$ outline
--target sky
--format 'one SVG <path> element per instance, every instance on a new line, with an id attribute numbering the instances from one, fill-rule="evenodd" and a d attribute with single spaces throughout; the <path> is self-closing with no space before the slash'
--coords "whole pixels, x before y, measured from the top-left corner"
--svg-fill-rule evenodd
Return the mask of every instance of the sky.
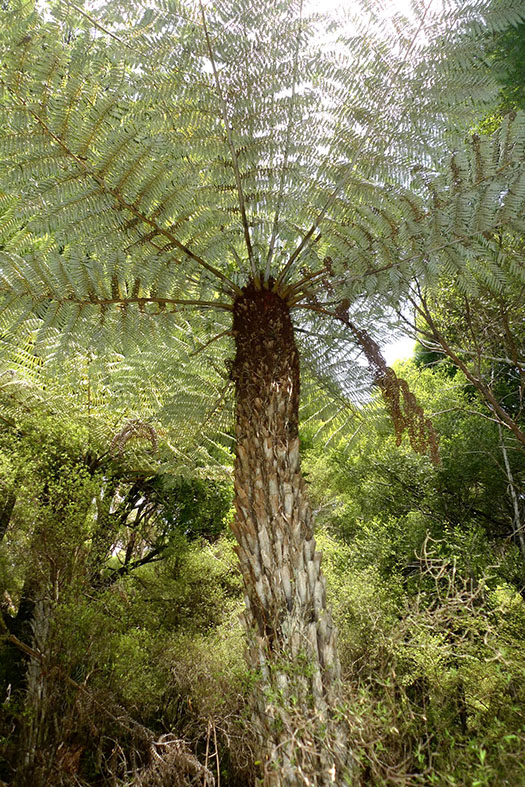
<path id="1" fill-rule="evenodd" d="M 382 353 L 388 365 L 392 365 L 392 363 L 398 360 L 403 360 L 411 357 L 414 351 L 415 343 L 414 339 L 409 337 L 404 337 L 382 346 Z"/>
<path id="2" fill-rule="evenodd" d="M 306 4 L 309 10 L 324 12 L 329 12 L 337 9 L 341 7 L 349 9 L 353 6 L 360 5 L 354 0 L 307 0 Z M 396 13 L 401 13 L 408 16 L 412 16 L 412 10 L 413 0 L 381 0 L 385 13 L 389 15 Z M 432 9 L 442 6 L 443 0 L 430 0 Z"/>

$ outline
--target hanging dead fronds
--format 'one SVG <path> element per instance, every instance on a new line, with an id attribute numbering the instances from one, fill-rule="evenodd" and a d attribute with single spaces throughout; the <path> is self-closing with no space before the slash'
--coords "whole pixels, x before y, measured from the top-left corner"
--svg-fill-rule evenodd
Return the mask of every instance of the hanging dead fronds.
<path id="1" fill-rule="evenodd" d="M 155 428 L 151 425 L 137 419 L 133 419 L 126 424 L 114 437 L 111 443 L 111 453 L 121 455 L 127 443 L 133 439 L 145 439 L 150 441 L 152 449 L 155 453 L 158 449 L 158 437 Z"/>
<path id="2" fill-rule="evenodd" d="M 349 301 L 343 300 L 335 311 L 336 315 L 351 331 L 367 359 L 374 382 L 380 389 L 387 409 L 392 419 L 396 436 L 396 445 L 400 445 L 403 434 L 407 431 L 412 449 L 421 454 L 428 454 L 435 465 L 440 464 L 439 449 L 439 439 L 430 418 L 426 417 L 423 409 L 410 389 L 406 380 L 398 377 L 393 369 L 387 365 L 379 346 L 369 334 L 352 323 L 348 315 Z"/>

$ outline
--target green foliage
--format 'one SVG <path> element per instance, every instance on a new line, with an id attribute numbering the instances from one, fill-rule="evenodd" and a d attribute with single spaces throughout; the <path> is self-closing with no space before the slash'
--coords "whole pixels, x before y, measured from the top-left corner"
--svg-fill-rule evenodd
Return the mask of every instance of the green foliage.
<path id="1" fill-rule="evenodd" d="M 232 509 L 232 487 L 224 482 L 207 481 L 199 479 L 187 479 L 180 477 L 172 480 L 164 478 L 155 479 L 155 483 L 160 487 L 160 495 L 164 508 L 166 519 L 170 526 L 174 526 L 189 539 L 202 538 L 212 541 L 219 537 L 227 526 L 233 514 Z"/>
<path id="2" fill-rule="evenodd" d="M 519 588 L 524 576 L 513 568 L 515 561 L 514 548 L 508 539 L 512 537 L 512 506 L 501 451 L 500 437 L 496 423 L 484 417 L 483 408 L 465 385 L 460 373 L 451 378 L 446 368 L 420 370 L 410 361 L 397 370 L 409 383 L 433 421 L 439 433 L 441 464 L 435 467 L 426 459 L 413 454 L 406 442 L 397 448 L 392 428 L 384 418 L 373 425 L 365 419 L 352 440 L 351 452 L 341 436 L 326 450 L 312 449 L 305 454 L 305 466 L 319 521 L 351 546 L 355 560 L 363 566 L 375 565 L 385 577 L 393 570 L 411 571 L 427 533 L 440 540 L 446 532 L 451 551 L 461 563 L 460 570 L 469 574 L 489 566 L 492 560 L 503 561 L 501 569 L 508 580 L 512 575 Z M 513 449 L 508 456 L 517 483 L 521 483 L 525 469 L 523 453 Z"/>
<path id="3" fill-rule="evenodd" d="M 359 784 L 387 785 L 395 781 L 408 785 L 429 784 L 520 784 L 524 777 L 525 723 L 522 682 L 525 667 L 519 629 L 525 619 L 523 599 L 508 585 L 500 584 L 490 592 L 483 578 L 475 582 L 460 575 L 454 561 L 441 557 L 441 542 L 429 542 L 410 591 L 400 573 L 384 577 L 376 568 L 356 565 L 352 549 L 324 536 L 321 540 L 327 560 L 325 566 L 339 630 L 342 661 L 346 675 L 348 695 L 343 713 L 347 714 L 360 767 Z"/>
<path id="4" fill-rule="evenodd" d="M 231 351 L 230 320 L 233 299 L 251 280 L 273 287 L 289 300 L 300 336 L 305 366 L 323 381 L 332 378 L 343 354 L 348 367 L 347 397 L 359 398 L 354 382 L 371 383 L 357 363 L 353 336 L 346 336 L 332 309 L 316 310 L 348 300 L 356 322 L 379 333 L 389 328 L 388 306 L 398 305 L 415 273 L 432 278 L 459 268 L 466 288 L 477 256 L 494 246 L 491 233 L 504 226 L 522 227 L 524 118 L 507 118 L 492 140 L 464 139 L 465 132 L 494 99 L 494 82 L 489 68 L 479 57 L 479 37 L 524 21 L 520 0 L 433 9 L 414 3 L 413 17 L 378 13 L 373 0 L 362 1 L 339 28 L 306 12 L 301 3 L 222 2 L 207 7 L 186 3 L 140 5 L 109 2 L 93 13 L 52 2 L 43 15 L 34 4 L 16 1 L 2 11 L 0 45 L 2 55 L 0 112 L 5 130 L 0 141 L 5 202 L 0 277 L 7 336 L 29 336 L 40 352 L 118 346 L 129 359 L 137 346 L 148 351 L 149 374 L 156 377 L 159 357 L 179 381 L 171 399 L 162 393 L 161 408 L 180 412 L 177 430 L 199 432 L 230 394 L 221 363 Z M 503 274 L 497 263 L 483 265 L 485 276 L 498 283 Z M 132 365 L 144 368 L 135 354 Z"/>
<path id="5" fill-rule="evenodd" d="M 498 80 L 502 85 L 501 94 L 501 111 L 525 107 L 525 24 L 521 23 L 497 35 L 490 49 L 491 56 L 493 60 L 495 73 Z"/>
<path id="6" fill-rule="evenodd" d="M 497 430 L 456 373 L 406 363 L 400 370 L 432 417 L 440 433 L 442 464 L 437 467 L 397 442 L 387 418 L 367 420 L 365 407 L 350 450 L 338 423 L 327 449 L 317 435 L 320 421 L 311 416 L 303 428 L 307 448 L 304 457 L 312 499 L 323 528 L 318 537 L 339 635 L 346 698 L 338 711 L 349 720 L 361 784 L 388 785 L 394 780 L 408 785 L 480 783 L 488 785 L 521 783 L 525 741 L 522 636 L 525 614 L 522 597 L 523 567 L 519 552 L 508 538 L 511 517 L 506 476 L 501 465 Z M 122 777 L 133 761 L 140 768 L 148 764 L 148 735 L 172 731 L 188 740 L 202 759 L 216 734 L 222 784 L 254 784 L 256 766 L 246 701 L 258 677 L 245 670 L 241 624 L 242 592 L 232 541 L 222 531 L 229 512 L 231 490 L 214 480 L 136 476 L 136 453 L 129 478 L 124 459 L 94 470 L 94 447 L 84 427 L 49 416 L 30 417 L 27 407 L 19 424 L 0 431 L 4 494 L 16 491 L 17 501 L 4 538 L 3 580 L 15 607 L 27 591 L 26 579 L 39 566 L 40 591 L 54 589 L 46 651 L 47 688 L 55 732 L 40 743 L 43 758 L 58 750 L 77 753 L 75 777 L 85 786 Z M 16 688 L 4 708 L 3 778 L 8 778 L 16 749 L 13 722 L 21 729 L 31 710 Z M 166 546 L 162 559 L 119 573 L 129 542 L 140 533 L 133 559 L 159 535 Z M 98 505 L 108 529 L 101 546 L 91 505 L 110 484 L 109 468 L 120 489 L 114 512 Z M 4 644 L 2 660 L 5 684 L 11 683 L 17 656 Z M 137 530 L 134 523 L 142 499 L 147 499 L 157 514 Z M 524 471 L 521 453 L 510 454 L 516 479 Z M 56 759 L 53 779 L 59 785 L 66 766 Z M 37 552 L 43 541 L 32 536 L 45 533 L 46 550 Z M 291 669 L 307 672 L 310 665 L 297 663 Z M 289 708 L 300 722 L 300 707 Z"/>
<path id="7" fill-rule="evenodd" d="M 211 705 L 200 708 L 196 694 L 235 715 L 239 712 L 236 690 L 225 687 L 244 680 L 239 621 L 240 579 L 231 542 L 222 535 L 231 511 L 231 489 L 221 482 L 152 476 L 148 461 L 144 474 L 137 473 L 137 450 L 131 465 L 94 443 L 91 433 L 72 418 L 66 419 L 31 411 L 25 406 L 13 410 L 16 419 L 0 428 L 0 461 L 3 467 L 0 581 L 5 595 L 1 611 L 8 640 L 1 644 L 2 740 L 0 770 L 7 779 L 14 767 L 36 784 L 50 761 L 55 784 L 62 784 L 70 766 L 84 785 L 101 778 L 122 777 L 131 762 L 146 764 L 149 759 L 146 724 L 160 732 L 163 727 L 206 730 Z M 41 695 L 32 696 L 24 654 L 17 645 L 20 641 L 40 651 L 43 687 Z M 204 684 L 202 674 L 183 677 L 189 645 L 197 661 L 198 652 L 209 670 L 209 682 Z M 18 759 L 35 718 L 39 720 L 39 736 L 30 766 Z M 111 746 L 121 746 L 122 758 L 111 760 Z M 174 677 L 174 656 L 181 661 L 180 676 Z M 195 694 L 187 707 L 188 685 Z M 213 664 L 207 653 L 216 654 Z"/>
<path id="8" fill-rule="evenodd" d="M 357 783 L 380 785 L 521 784 L 525 778 L 522 762 L 525 749 L 525 721 L 522 686 L 525 667 L 520 628 L 525 620 L 523 558 L 513 537 L 513 511 L 497 425 L 483 416 L 483 409 L 458 372 L 452 376 L 444 364 L 424 368 L 408 361 L 397 368 L 432 417 L 440 436 L 441 465 L 435 467 L 425 458 L 413 454 L 406 443 L 396 447 L 392 426 L 384 420 L 366 420 L 366 407 L 350 450 L 338 429 L 327 447 L 310 438 L 318 426 L 313 418 L 305 426 L 308 447 L 304 461 L 311 492 L 323 530 L 317 537 L 325 557 L 324 568 L 339 634 L 339 646 L 348 695 L 341 712 L 350 720 L 354 749 L 361 768 Z M 509 458 L 516 483 L 521 483 L 525 469 L 523 451 L 511 450 Z"/>

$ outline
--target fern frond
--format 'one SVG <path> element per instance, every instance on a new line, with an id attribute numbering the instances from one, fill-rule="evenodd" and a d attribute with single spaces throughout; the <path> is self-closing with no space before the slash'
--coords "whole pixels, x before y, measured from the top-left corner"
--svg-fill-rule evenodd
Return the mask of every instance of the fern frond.
<path id="1" fill-rule="evenodd" d="M 356 359 L 357 350 L 333 317 L 338 304 L 348 299 L 362 331 L 383 320 L 388 331 L 392 312 L 407 295 L 411 280 L 435 281 L 446 272 L 467 292 L 484 287 L 503 294 L 509 276 L 523 276 L 518 258 L 512 269 L 498 257 L 495 233 L 525 231 L 525 122 L 522 115 L 506 118 L 492 139 L 466 135 L 495 94 L 496 84 L 480 49 L 480 39 L 525 19 L 522 0 L 450 2 L 438 10 L 425 0 L 413 2 L 411 14 L 383 13 L 383 2 L 361 0 L 335 25 L 305 11 L 301 0 L 224 0 L 199 7 L 188 0 L 157 0 L 151 3 L 111 1 L 92 11 L 75 2 L 51 2 L 45 14 L 22 0 L 15 0 L 0 12 L 0 232 L 0 298 L 6 338 L 18 336 L 41 357 L 65 358 L 67 349 L 119 350 L 139 368 L 137 349 L 157 346 L 160 358 L 172 351 L 177 374 L 188 375 L 172 408 L 187 414 L 190 400 L 204 402 L 188 420 L 195 435 L 226 384 L 217 370 L 226 359 L 232 304 L 247 283 L 274 288 L 289 304 L 299 331 L 304 364 L 331 392 L 362 403 L 370 400 L 371 377 Z M 163 393 L 157 408 L 169 407 Z"/>

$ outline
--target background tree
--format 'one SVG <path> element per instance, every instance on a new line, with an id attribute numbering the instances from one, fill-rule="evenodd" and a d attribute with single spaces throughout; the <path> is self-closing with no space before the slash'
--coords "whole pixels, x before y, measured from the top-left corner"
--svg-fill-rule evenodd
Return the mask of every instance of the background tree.
<path id="1" fill-rule="evenodd" d="M 137 645 L 128 631 L 125 586 L 131 592 L 137 573 L 146 589 L 141 595 L 158 595 L 162 607 L 162 588 L 155 583 L 156 572 L 163 576 L 169 599 L 191 598 L 191 567 L 187 582 L 179 580 L 182 569 L 193 557 L 193 541 L 215 542 L 225 529 L 231 502 L 230 490 L 222 483 L 167 475 L 163 470 L 162 452 L 169 452 L 163 440 L 152 453 L 150 440 L 129 439 L 121 452 L 110 450 L 110 420 L 107 412 L 91 411 L 89 429 L 71 404 L 58 412 L 48 389 L 46 402 L 29 378 L 13 371 L 1 389 L 0 459 L 3 471 L 0 495 L 3 520 L 0 553 L 2 652 L 0 682 L 2 701 L 0 774 L 17 785 L 70 784 L 78 773 L 83 779 L 92 771 L 109 779 L 121 777 L 128 768 L 146 767 L 152 755 L 149 749 L 161 731 L 144 713 L 139 724 L 131 702 L 111 673 L 117 663 L 126 672 L 118 649 Z M 208 609 L 199 598 L 193 621 L 196 632 L 214 627 L 222 593 L 202 577 L 203 593 L 208 582 Z M 122 756 L 118 762 L 102 764 L 111 739 L 120 741 Z M 188 614 L 182 601 L 179 610 L 163 613 L 176 629 Z M 134 623 L 137 638 L 155 625 L 140 618 L 138 608 Z M 178 752 L 181 772 L 188 766 L 184 749 Z M 225 581 L 222 602 L 227 605 L 231 590 Z M 105 678 L 100 682 L 91 680 L 93 671 Z M 117 595 L 123 607 L 112 608 Z M 210 577 L 220 574 L 208 564 Z M 102 712 L 103 718 L 97 730 L 96 718 Z M 149 615 L 146 601 L 141 612 Z"/>
<path id="2" fill-rule="evenodd" d="M 2 72 L 3 157 L 6 164 L 5 190 L 20 197 L 6 224 L 2 268 L 6 309 L 12 327 L 33 331 L 37 348 L 60 336 L 59 348 L 88 341 L 99 348 L 118 339 L 128 346 L 145 340 L 187 361 L 187 331 L 195 338 L 197 367 L 231 354 L 230 378 L 236 405 L 235 532 L 245 587 L 250 663 L 261 675 L 256 714 L 266 784 L 341 783 L 349 768 L 346 730 L 337 720 L 338 664 L 335 639 L 299 463 L 299 359 L 333 386 L 335 369 L 355 352 L 356 341 L 374 351 L 365 334 L 405 292 L 407 280 L 454 260 L 457 265 L 494 246 L 493 233 L 510 221 L 519 228 L 523 213 L 523 118 L 514 118 L 483 148 L 473 138 L 442 166 L 446 144 L 463 135 L 471 116 L 464 101 L 484 103 L 491 97 L 491 76 L 477 60 L 476 34 L 522 20 L 522 4 L 514 1 L 493 9 L 479 4 L 437 10 L 416 3 L 414 20 L 379 17 L 375 3 L 365 3 L 369 27 L 356 20 L 337 37 L 330 27 L 322 41 L 315 18 L 305 16 L 301 3 L 225 3 L 211 9 L 176 3 L 156 9 L 112 3 L 95 17 L 67 2 L 50 5 L 45 16 L 30 4 L 11 5 L 3 17 Z M 431 443 L 428 426 L 400 383 L 383 384 L 400 429 L 416 420 L 420 448 Z M 12 229 L 30 232 L 19 255 Z M 348 381 L 362 375 L 348 363 Z"/>
<path id="3" fill-rule="evenodd" d="M 474 261 L 459 268 L 452 259 L 435 282 L 417 282 L 408 298 L 413 316 L 411 327 L 420 342 L 418 356 L 423 363 L 439 363 L 446 359 L 452 374 L 457 369 L 490 411 L 490 416 L 498 425 L 499 445 L 506 474 L 509 498 L 512 502 L 514 537 L 525 556 L 525 541 L 521 500 L 523 484 L 521 473 L 515 474 L 513 456 L 525 446 L 523 423 L 524 370 L 522 316 L 524 274 L 522 258 L 524 240 L 521 227 L 513 227 L 512 221 L 505 230 L 492 236 L 492 246 L 479 255 Z M 474 139 L 477 150 L 487 144 L 487 134 L 506 123 L 504 113 L 514 113 L 523 107 L 523 84 L 520 55 L 524 46 L 525 25 L 519 24 L 507 30 L 497 32 L 486 38 L 485 45 L 493 71 L 500 85 L 494 108 L 479 124 Z M 410 323 L 405 313 L 402 317 L 405 323 Z"/>
<path id="4" fill-rule="evenodd" d="M 524 62 L 525 56 L 525 25 L 521 23 L 493 36 L 489 50 L 498 81 L 501 85 L 499 110 L 503 113 L 516 109 L 525 107 L 525 92 L 523 87 L 525 80 Z"/>

